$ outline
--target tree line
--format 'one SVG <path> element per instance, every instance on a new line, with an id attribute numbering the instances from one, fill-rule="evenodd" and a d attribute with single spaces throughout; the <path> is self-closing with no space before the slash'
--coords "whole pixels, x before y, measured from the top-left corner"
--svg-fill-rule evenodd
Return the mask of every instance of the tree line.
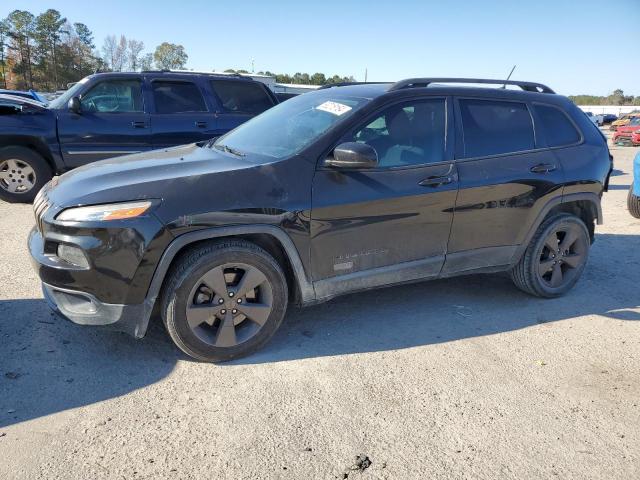
<path id="1" fill-rule="evenodd" d="M 0 20 L 0 88 L 29 89 L 52 91 L 66 88 L 69 83 L 75 82 L 89 74 L 99 71 L 136 71 L 154 68 L 163 69 L 180 69 L 185 67 L 189 56 L 182 45 L 165 42 L 156 47 L 153 53 L 146 52 L 144 43 L 135 39 L 112 35 L 106 37 L 101 48 L 97 49 L 94 43 L 93 33 L 85 23 L 72 23 L 54 9 L 49 9 L 37 16 L 26 10 L 14 10 L 5 18 Z"/>
<path id="2" fill-rule="evenodd" d="M 293 75 L 279 73 L 275 73 L 268 71 L 259 71 L 257 75 L 265 75 L 275 77 L 276 82 L 286 84 L 320 85 L 348 82 L 354 82 L 357 80 L 352 76 L 338 76 L 340 75 L 327 76 L 322 73 L 315 73 L 311 75 L 307 73 L 296 73 Z M 227 73 L 252 74 L 246 70 L 241 69 L 237 70 L 233 69 L 228 69 L 224 71 Z"/>
<path id="3" fill-rule="evenodd" d="M 605 105 L 628 106 L 636 105 L 640 106 L 640 96 L 625 95 L 623 89 L 615 89 L 611 95 L 605 96 L 582 95 L 568 96 L 576 105 Z"/>

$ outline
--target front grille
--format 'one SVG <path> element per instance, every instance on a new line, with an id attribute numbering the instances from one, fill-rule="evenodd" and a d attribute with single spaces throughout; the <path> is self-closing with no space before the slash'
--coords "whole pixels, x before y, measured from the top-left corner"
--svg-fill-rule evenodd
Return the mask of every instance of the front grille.
<path id="1" fill-rule="evenodd" d="M 44 190 L 44 189 L 39 192 L 34 201 L 33 206 L 35 218 L 36 226 L 39 232 L 43 234 L 43 217 L 45 213 L 51 205 Z"/>

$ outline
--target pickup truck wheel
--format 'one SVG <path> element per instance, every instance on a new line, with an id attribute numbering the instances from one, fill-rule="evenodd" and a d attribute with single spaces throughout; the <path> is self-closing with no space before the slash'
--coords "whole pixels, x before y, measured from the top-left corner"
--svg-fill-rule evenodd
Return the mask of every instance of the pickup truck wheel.
<path id="1" fill-rule="evenodd" d="M 580 277 L 586 265 L 590 247 L 590 237 L 586 226 L 580 218 L 569 214 L 559 214 L 548 219 L 539 227 L 521 259 L 511 271 L 511 277 L 517 287 L 527 293 L 540 297 L 551 298 L 563 295 L 573 287 Z"/>
<path id="2" fill-rule="evenodd" d="M 640 197 L 633 194 L 633 187 L 631 187 L 628 193 L 627 203 L 628 209 L 632 216 L 636 218 L 640 219 Z"/>
<path id="3" fill-rule="evenodd" d="M 0 147 L 0 199 L 14 203 L 27 203 L 32 202 L 38 192 L 52 177 L 52 172 L 44 158 L 29 148 L 17 146 Z"/>
<path id="4" fill-rule="evenodd" d="M 288 290 L 285 276 L 277 261 L 265 251 L 253 244 L 242 240 L 226 240 L 197 248 L 179 260 L 170 273 L 163 291 L 162 315 L 168 332 L 175 344 L 188 355 L 198 360 L 216 362 L 225 361 L 247 355 L 259 349 L 270 339 L 282 322 L 288 302 Z"/>

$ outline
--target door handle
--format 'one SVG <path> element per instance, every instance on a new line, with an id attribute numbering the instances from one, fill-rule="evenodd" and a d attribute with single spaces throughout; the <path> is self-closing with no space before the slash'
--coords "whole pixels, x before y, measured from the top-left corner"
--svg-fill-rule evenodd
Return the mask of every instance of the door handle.
<path id="1" fill-rule="evenodd" d="M 557 169 L 556 165 L 550 164 L 539 164 L 532 167 L 531 167 L 530 171 L 533 173 L 539 173 L 543 174 L 548 173 L 553 171 Z"/>
<path id="2" fill-rule="evenodd" d="M 147 126 L 145 122 L 143 121 L 133 121 L 132 120 L 131 125 L 133 128 L 146 128 Z"/>
<path id="3" fill-rule="evenodd" d="M 205 121 L 195 121 L 195 126 L 198 128 L 206 128 L 207 126 L 207 122 Z"/>
<path id="4" fill-rule="evenodd" d="M 452 183 L 454 181 L 453 176 L 449 175 L 445 176 L 439 176 L 429 177 L 419 182 L 419 186 L 426 186 L 435 187 Z"/>

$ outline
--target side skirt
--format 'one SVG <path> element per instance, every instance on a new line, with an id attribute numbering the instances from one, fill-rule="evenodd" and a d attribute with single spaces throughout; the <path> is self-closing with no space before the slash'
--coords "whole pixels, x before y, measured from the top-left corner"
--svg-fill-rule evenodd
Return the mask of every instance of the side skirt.
<path id="1" fill-rule="evenodd" d="M 356 272 L 320 280 L 313 283 L 316 295 L 316 302 L 322 302 L 343 294 L 359 291 L 369 290 L 374 288 L 437 278 L 444 262 L 444 255 L 408 262 Z"/>

